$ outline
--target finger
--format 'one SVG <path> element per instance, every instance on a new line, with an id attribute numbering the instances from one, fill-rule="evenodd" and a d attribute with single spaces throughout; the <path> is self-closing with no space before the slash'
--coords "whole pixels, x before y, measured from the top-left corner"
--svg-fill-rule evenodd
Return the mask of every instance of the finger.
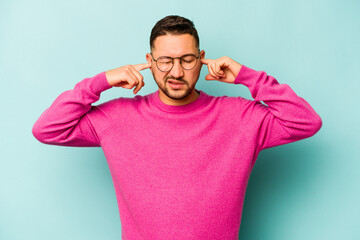
<path id="1" fill-rule="evenodd" d="M 222 76 L 224 73 L 221 69 L 221 68 L 220 64 L 215 64 L 215 72 L 216 72 L 218 76 Z"/>
<path id="2" fill-rule="evenodd" d="M 135 94 L 139 93 L 137 92 L 140 91 L 140 90 L 145 84 L 143 81 L 139 84 L 140 86 L 138 91 L 134 92 Z"/>
<path id="3" fill-rule="evenodd" d="M 213 75 L 207 74 L 205 77 L 206 80 L 218 80 L 212 76 Z"/>
<path id="4" fill-rule="evenodd" d="M 135 74 L 131 69 L 130 67 L 129 72 L 129 73 L 134 81 L 133 82 L 132 87 L 136 87 L 138 85 L 139 81 L 139 80 Z"/>
<path id="5" fill-rule="evenodd" d="M 151 63 L 145 63 L 141 64 L 139 64 L 131 65 L 137 70 L 135 71 L 140 71 L 151 67 Z"/>
<path id="6" fill-rule="evenodd" d="M 139 82 L 142 81 L 143 81 L 143 76 L 134 68 L 136 67 L 130 66 L 131 71 L 132 71 L 139 81 Z"/>
<path id="7" fill-rule="evenodd" d="M 134 90 L 134 94 L 136 94 L 139 90 L 140 92 L 140 89 L 146 84 L 142 81 L 140 81 L 136 88 Z"/>
<path id="8" fill-rule="evenodd" d="M 216 79 L 220 78 L 215 74 L 213 64 L 214 66 L 213 62 L 212 64 L 209 64 L 208 67 L 210 75 Z"/>
<path id="9" fill-rule="evenodd" d="M 201 61 L 201 63 L 206 64 L 206 65 L 212 62 L 214 60 L 212 59 L 200 59 Z"/>
<path id="10" fill-rule="evenodd" d="M 221 64 L 217 63 L 214 64 L 215 72 L 217 75 L 217 76 L 222 77 L 226 77 L 224 70 L 221 69 Z"/>
<path id="11" fill-rule="evenodd" d="M 138 80 L 137 79 L 133 72 L 129 69 L 129 70 L 125 72 L 127 76 L 127 78 L 126 79 L 128 84 L 124 85 L 124 87 L 130 89 L 137 85 Z"/>
<path id="12" fill-rule="evenodd" d="M 135 95 L 145 84 L 143 81 L 143 76 L 137 71 L 136 71 L 134 67 L 131 67 L 131 69 L 134 74 L 137 78 L 138 79 L 138 83 L 137 83 L 136 87 L 133 92 L 134 92 Z"/>
<path id="13" fill-rule="evenodd" d="M 221 74 L 219 74 L 220 68 L 219 64 L 218 64 L 215 62 L 214 62 L 211 67 L 212 67 L 212 69 L 214 73 L 218 78 L 219 76 L 220 78 Z"/>

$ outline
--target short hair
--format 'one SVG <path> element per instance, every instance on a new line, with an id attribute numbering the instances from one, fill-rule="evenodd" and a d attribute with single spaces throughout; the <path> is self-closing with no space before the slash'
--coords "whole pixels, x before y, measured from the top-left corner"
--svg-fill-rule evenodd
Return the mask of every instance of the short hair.
<path id="1" fill-rule="evenodd" d="M 182 34 L 188 34 L 192 35 L 195 39 L 196 47 L 199 48 L 199 39 L 197 31 L 193 22 L 190 20 L 186 18 L 176 15 L 169 15 L 158 21 L 153 28 L 151 32 L 150 39 L 150 49 L 152 50 L 154 47 L 154 42 L 157 37 L 169 34 L 179 35 Z"/>

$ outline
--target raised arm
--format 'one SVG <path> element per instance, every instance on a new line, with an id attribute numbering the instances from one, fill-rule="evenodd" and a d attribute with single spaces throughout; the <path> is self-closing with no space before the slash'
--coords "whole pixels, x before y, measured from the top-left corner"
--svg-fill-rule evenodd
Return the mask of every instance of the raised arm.
<path id="1" fill-rule="evenodd" d="M 32 132 L 35 138 L 41 142 L 46 144 L 66 146 L 91 147 L 96 147 L 100 146 L 99 134 L 111 126 L 111 116 L 108 115 L 106 109 L 111 101 L 95 106 L 91 105 L 100 99 L 100 93 L 112 87 L 121 87 L 130 89 L 134 87 L 134 95 L 144 86 L 143 78 L 138 71 L 148 68 L 149 64 L 138 64 L 136 65 L 129 65 L 103 72 L 89 78 L 86 78 L 76 84 L 74 89 L 66 91 L 59 95 L 55 100 L 50 107 L 45 110 L 37 120 L 32 128 Z M 95 129 L 88 116 L 91 114 L 94 119 L 98 119 L 101 124 Z"/>
<path id="2" fill-rule="evenodd" d="M 249 129 L 254 129 L 257 133 L 257 141 L 259 151 L 268 148 L 300 140 L 311 136 L 318 132 L 322 125 L 322 121 L 320 117 L 310 105 L 307 101 L 300 97 L 286 84 L 281 84 L 273 77 L 267 74 L 263 71 L 257 71 L 240 64 L 228 57 L 223 57 L 215 60 L 209 59 L 201 59 L 202 63 L 208 65 L 209 73 L 205 78 L 207 80 L 216 80 L 228 83 L 238 84 L 242 84 L 248 87 L 254 100 L 254 102 L 243 98 L 239 98 L 240 102 L 239 106 L 245 115 L 239 117 L 244 119 Z M 263 104 L 259 101 L 263 101 L 266 105 Z"/>
<path id="3" fill-rule="evenodd" d="M 99 100 L 101 92 L 111 88 L 111 85 L 107 82 L 105 71 L 90 78 L 86 78 L 76 84 L 74 89 L 66 91 L 60 94 L 51 105 L 51 106 L 44 111 L 34 124 L 32 131 L 35 138 L 41 142 L 46 144 L 68 146 L 76 146 L 93 147 L 100 146 L 99 140 L 94 131 L 86 115 L 90 111 L 97 111 L 97 107 L 92 108 L 91 104 Z"/>
<path id="4" fill-rule="evenodd" d="M 320 117 L 310 105 L 307 101 L 300 97 L 286 84 L 281 84 L 273 77 L 267 74 L 263 71 L 256 71 L 243 65 L 234 82 L 236 84 L 243 84 L 248 87 L 254 100 L 247 106 L 254 118 L 254 122 L 258 128 L 258 141 L 260 150 L 296 141 L 313 136 L 322 127 L 322 121 Z M 266 105 L 263 104 L 259 101 L 263 101 Z"/>

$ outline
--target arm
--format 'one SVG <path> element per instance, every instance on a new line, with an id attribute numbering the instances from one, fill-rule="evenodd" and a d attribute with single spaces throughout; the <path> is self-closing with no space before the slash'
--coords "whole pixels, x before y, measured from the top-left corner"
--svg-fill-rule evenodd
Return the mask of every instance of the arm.
<path id="1" fill-rule="evenodd" d="M 92 147 L 100 147 L 100 142 L 99 135 L 111 126 L 111 118 L 110 109 L 114 100 L 95 106 L 90 105 L 99 100 L 101 92 L 113 87 L 120 87 L 130 89 L 134 87 L 133 91 L 135 95 L 144 85 L 143 76 L 138 72 L 151 67 L 151 64 L 146 63 L 144 64 L 128 65 L 97 74 L 93 77 L 84 79 L 75 85 L 74 89 L 66 91 L 59 95 L 50 107 L 46 109 L 33 126 L 32 132 L 36 139 L 43 143 L 47 144 L 67 146 Z M 97 123 L 95 128 L 90 119 L 90 118 Z"/>
<path id="2" fill-rule="evenodd" d="M 86 78 L 75 85 L 74 89 L 66 91 L 59 95 L 52 104 L 51 106 L 44 111 L 35 123 L 32 130 L 34 137 L 41 142 L 46 144 L 68 146 L 96 147 L 101 146 L 97 135 L 93 127 L 86 114 L 92 114 L 97 115 L 105 120 L 107 116 L 102 113 L 99 107 L 91 106 L 91 104 L 99 100 L 101 92 L 111 88 L 111 85 L 107 82 L 105 71 L 90 78 Z M 109 126 L 103 125 L 104 130 Z"/>
<path id="3" fill-rule="evenodd" d="M 310 105 L 307 101 L 300 97 L 286 84 L 279 84 L 277 80 L 273 77 L 268 75 L 263 71 L 256 71 L 247 67 L 242 65 L 241 69 L 234 81 L 234 84 L 243 84 L 248 87 L 254 100 L 249 108 L 258 127 L 258 138 L 259 150 L 261 150 L 272 147 L 296 141 L 313 136 L 322 127 L 322 121 L 320 117 Z M 263 104 L 259 101 L 263 101 L 266 105 Z"/>
<path id="4" fill-rule="evenodd" d="M 242 109 L 244 109 L 245 115 L 240 117 L 246 118 L 248 126 L 256 128 L 259 151 L 268 148 L 300 140 L 311 136 L 318 132 L 322 125 L 322 121 L 320 117 L 310 105 L 304 99 L 300 97 L 286 84 L 279 84 L 277 80 L 273 77 L 268 75 L 263 71 L 256 71 L 238 63 L 230 58 L 225 56 L 215 60 L 209 59 L 201 59 L 202 63 L 207 65 L 210 73 L 204 78 L 207 80 L 217 80 L 223 82 L 237 84 L 242 84 L 248 87 L 255 101 L 239 98 Z M 266 105 L 263 104 L 259 101 L 263 101 Z"/>

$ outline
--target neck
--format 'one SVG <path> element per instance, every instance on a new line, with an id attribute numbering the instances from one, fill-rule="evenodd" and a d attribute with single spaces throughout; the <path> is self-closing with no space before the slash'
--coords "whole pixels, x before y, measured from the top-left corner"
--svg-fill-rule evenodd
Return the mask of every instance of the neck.
<path id="1" fill-rule="evenodd" d="M 191 94 L 186 97 L 187 98 L 177 100 L 173 99 L 172 99 L 168 97 L 159 89 L 159 94 L 160 100 L 164 103 L 168 105 L 172 105 L 176 106 L 185 105 L 190 103 L 196 100 L 199 96 L 199 92 L 196 91 L 195 88 L 194 88 Z"/>

